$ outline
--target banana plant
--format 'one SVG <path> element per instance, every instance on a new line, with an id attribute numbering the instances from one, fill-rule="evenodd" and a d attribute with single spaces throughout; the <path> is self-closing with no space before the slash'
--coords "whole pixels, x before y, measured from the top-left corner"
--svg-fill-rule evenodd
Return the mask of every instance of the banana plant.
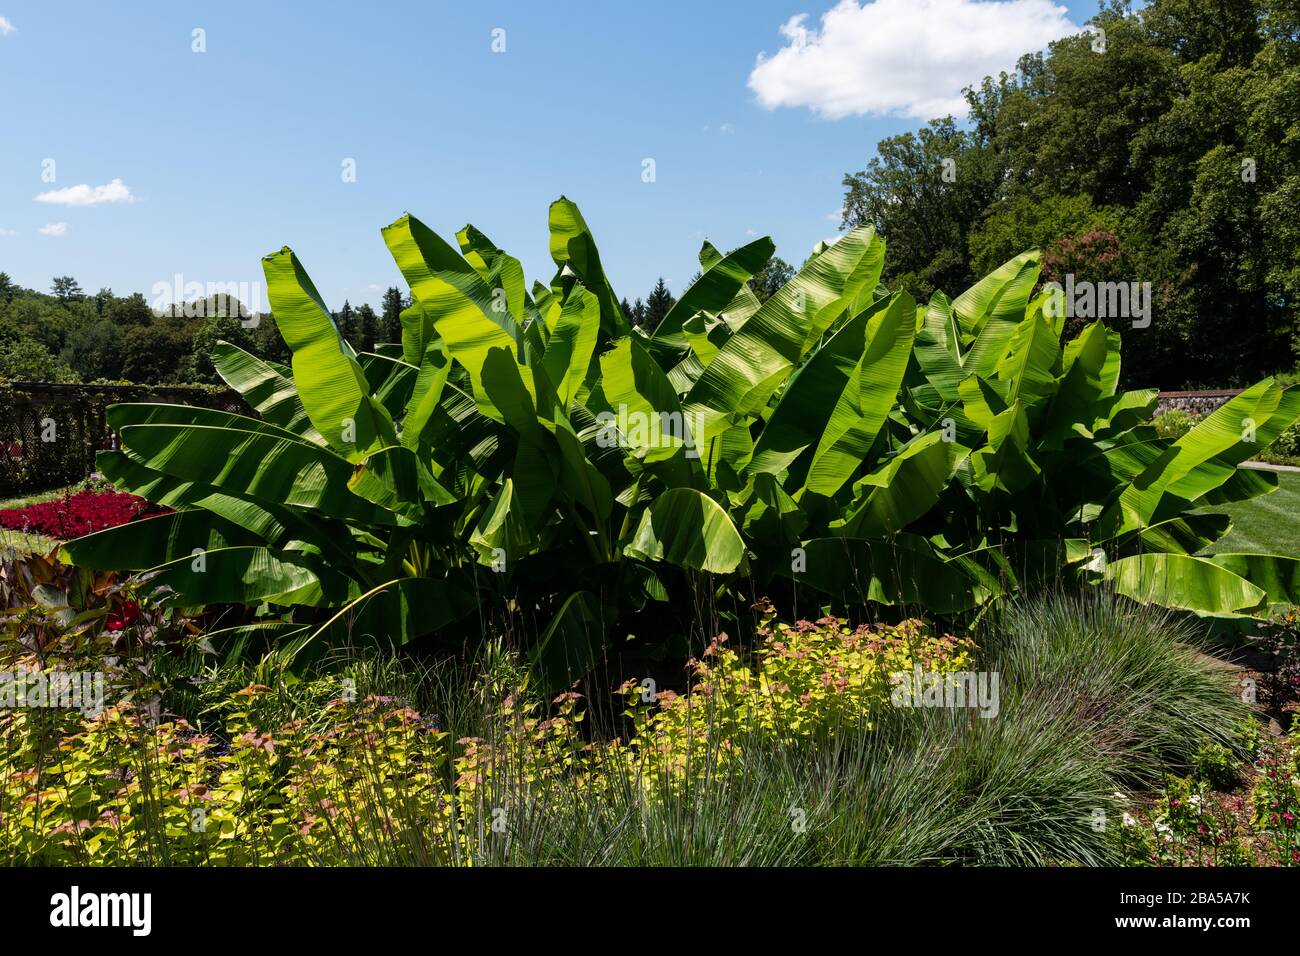
<path id="1" fill-rule="evenodd" d="M 1049 573 L 1106 583 L 1131 596 L 1209 614 L 1249 614 L 1295 595 L 1300 577 L 1293 559 L 1253 555 L 1196 556 L 1228 529 L 1227 519 L 1198 509 L 1271 491 L 1276 479 L 1236 467 L 1300 414 L 1300 398 L 1266 380 L 1169 446 L 1149 427 L 1155 393 L 1118 391 L 1120 337 L 1098 322 L 1062 347 L 1058 302 L 1038 293 L 1039 255 L 1019 255 L 952 301 L 938 294 L 925 306 L 880 284 L 886 244 L 867 226 L 817 248 L 787 285 L 762 302 L 749 284 L 775 251 L 766 237 L 724 254 L 705 242 L 700 274 L 653 331 L 628 325 L 589 228 L 577 205 L 562 197 L 549 208 L 551 281 L 527 286 L 520 263 L 471 225 L 447 240 L 408 214 L 381 233 L 412 294 L 400 341 L 358 354 L 341 335 L 302 264 L 287 246 L 262 260 L 274 318 L 293 356 L 286 367 L 222 342 L 213 364 L 256 414 L 242 415 L 168 405 L 117 405 L 108 414 L 122 448 L 99 455 L 99 469 L 120 487 L 174 511 L 67 543 L 62 558 L 86 568 L 153 571 L 183 606 L 230 604 L 247 609 L 239 623 L 210 635 L 213 645 L 240 653 L 262 645 L 289 659 L 346 639 L 401 644 L 433 635 L 464 644 L 503 614 L 525 623 L 536 668 L 547 686 L 564 687 L 598 663 L 614 635 L 686 627 L 697 598 L 730 588 L 810 589 L 826 601 L 908 605 L 946 616 L 972 613 Z"/>

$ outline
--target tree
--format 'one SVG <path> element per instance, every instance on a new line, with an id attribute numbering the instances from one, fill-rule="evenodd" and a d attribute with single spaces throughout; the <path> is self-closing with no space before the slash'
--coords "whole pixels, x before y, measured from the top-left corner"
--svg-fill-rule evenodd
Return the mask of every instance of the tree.
<path id="1" fill-rule="evenodd" d="M 151 325 L 134 325 L 127 328 L 123 336 L 124 350 L 122 377 L 129 381 L 150 384 L 161 384 L 187 382 L 191 378 L 193 334 L 183 320 L 168 316 L 161 318 Z"/>
<path id="2" fill-rule="evenodd" d="M 656 329 L 676 301 L 667 288 L 662 277 L 660 277 L 647 299 L 645 306 L 645 314 L 641 326 L 651 330 Z"/>
<path id="3" fill-rule="evenodd" d="M 358 339 L 359 343 L 358 347 L 360 351 L 370 352 L 374 350 L 379 329 L 379 319 L 374 310 L 369 304 L 363 304 L 356 309 L 356 319 Z"/>
<path id="4" fill-rule="evenodd" d="M 335 323 L 343 338 L 355 347 L 358 339 L 358 334 L 356 315 L 348 300 L 345 300 L 343 308 L 338 312 L 334 314 Z"/>
<path id="5" fill-rule="evenodd" d="M 887 241 L 892 265 L 884 280 L 925 297 L 934 285 L 957 290 L 1018 252 L 1038 247 L 1064 261 L 1069 243 L 1080 267 L 1107 280 L 1151 285 L 1152 325 L 1138 329 L 1112 322 L 1127 334 L 1122 373 L 1127 384 L 1164 387 L 1240 384 L 1293 365 L 1300 350 L 1300 222 L 1300 112 L 1295 109 L 1295 91 L 1300 88 L 1300 9 L 1293 0 L 1154 0 L 1137 11 L 1112 0 L 1092 20 L 1105 39 L 1082 33 L 1053 43 L 1047 53 L 1024 56 L 1014 70 L 966 91 L 972 128 L 961 133 L 944 120 L 884 141 L 866 171 L 846 177 L 845 224 L 874 223 Z M 945 155 L 955 160 L 955 181 L 945 185 L 935 166 Z"/>
<path id="6" fill-rule="evenodd" d="M 777 256 L 773 256 L 758 273 L 754 275 L 750 281 L 751 288 L 760 302 L 764 302 L 793 278 L 796 270 L 789 263 Z"/>
<path id="7" fill-rule="evenodd" d="M 0 347 L 0 380 L 59 383 L 74 383 L 79 380 L 76 372 L 60 361 L 39 343 L 30 339 L 23 339 Z"/>
<path id="8" fill-rule="evenodd" d="M 13 299 L 17 292 L 18 288 L 7 273 L 0 272 L 0 302 L 7 303 Z"/>
<path id="9" fill-rule="evenodd" d="M 128 297 L 114 298 L 108 306 L 107 318 L 115 324 L 121 327 L 136 325 L 147 325 L 153 322 L 153 313 L 144 297 L 141 293 L 135 293 Z"/>
<path id="10" fill-rule="evenodd" d="M 285 364 L 291 361 L 291 353 L 270 313 L 258 314 L 256 325 L 252 328 L 252 352 L 265 360 Z"/>
<path id="11" fill-rule="evenodd" d="M 110 321 L 103 319 L 95 319 L 90 322 L 76 325 L 69 332 L 59 360 L 78 373 L 83 380 L 90 381 L 97 379 L 117 380 L 121 378 L 124 355 L 122 331 Z"/>
<path id="12" fill-rule="evenodd" d="M 919 300 L 926 300 L 937 289 L 965 288 L 975 280 L 967 257 L 967 235 L 995 193 L 998 178 L 990 149 L 980 144 L 974 134 L 957 128 L 951 117 L 932 121 L 923 129 L 884 139 L 878 146 L 878 156 L 870 160 L 866 169 L 843 178 L 846 189 L 842 227 L 872 224 L 888 243 L 890 267 L 883 281 L 905 288 Z"/>
<path id="13" fill-rule="evenodd" d="M 192 334 L 189 361 L 190 372 L 187 380 L 216 385 L 222 381 L 211 361 L 211 351 L 219 341 L 226 341 L 248 351 L 253 344 L 249 329 L 245 327 L 238 312 L 231 310 L 211 311 Z"/>
<path id="14" fill-rule="evenodd" d="M 971 231 L 968 241 L 972 267 L 978 274 L 987 274 L 1011 258 L 1031 248 L 1046 249 L 1063 238 L 1103 230 L 1117 235 L 1138 233 L 1123 209 L 1118 207 L 1097 207 L 1088 195 L 1054 195 L 1039 199 L 1024 194 L 990 205 L 987 218 Z M 1120 275 L 1104 277 L 1118 280 Z"/>
<path id="15" fill-rule="evenodd" d="M 398 287 L 389 287 L 384 293 L 382 307 L 381 334 L 384 342 L 393 343 L 400 343 L 402 338 L 401 313 L 406 306 L 401 292 Z"/>
<path id="16" fill-rule="evenodd" d="M 84 298 L 84 293 L 77 281 L 72 276 L 61 276 L 53 278 L 52 285 L 53 294 L 62 302 L 78 301 Z"/>

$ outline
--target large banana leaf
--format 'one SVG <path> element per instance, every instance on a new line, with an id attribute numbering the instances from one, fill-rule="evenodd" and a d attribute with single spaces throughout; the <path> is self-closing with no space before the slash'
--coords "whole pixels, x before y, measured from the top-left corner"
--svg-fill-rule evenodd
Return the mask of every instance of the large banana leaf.
<path id="1" fill-rule="evenodd" d="M 257 536 L 206 511 L 193 510 L 149 517 L 89 534 L 61 546 L 58 552 L 60 560 L 68 564 L 95 570 L 138 570 L 152 568 L 178 557 L 192 558 L 194 553 L 259 543 Z"/>
<path id="2" fill-rule="evenodd" d="M 1211 562 L 1247 580 L 1264 591 L 1270 604 L 1300 605 L 1300 558 L 1271 554 L 1239 553 L 1221 553 L 1209 556 Z"/>
<path id="3" fill-rule="evenodd" d="M 1265 602 L 1265 591 L 1231 571 L 1207 559 L 1178 554 L 1148 553 L 1117 559 L 1106 566 L 1105 577 L 1119 593 L 1144 603 L 1151 603 L 1208 614 L 1230 616 L 1257 611 Z"/>
<path id="4" fill-rule="evenodd" d="M 867 457 L 895 401 L 911 354 L 915 331 L 916 306 L 909 294 L 900 291 L 886 310 L 873 317 L 866 329 L 867 345 L 853 374 L 849 377 L 815 451 L 805 484 L 809 491 L 825 496 L 834 495 L 862 464 Z"/>
<path id="5" fill-rule="evenodd" d="M 566 406 L 577 397 L 589 370 L 600 327 L 600 308 L 598 298 L 578 284 L 572 289 L 560 312 L 543 357 L 543 365 L 549 380 L 554 386 L 560 403 Z"/>
<path id="6" fill-rule="evenodd" d="M 749 469 L 751 473 L 778 474 L 791 465 L 805 450 L 816 448 L 852 376 L 857 375 L 859 362 L 866 349 L 867 321 L 891 304 L 893 300 L 882 299 L 844 323 L 801 367 L 790 380 L 757 441 Z"/>
<path id="7" fill-rule="evenodd" d="M 300 435 L 313 442 L 324 443 L 323 439 L 311 423 L 301 402 L 294 382 L 283 375 L 270 364 L 227 342 L 219 341 L 213 349 L 211 356 L 216 371 L 228 385 L 236 390 L 266 421 Z"/>
<path id="8" fill-rule="evenodd" d="M 550 695 L 565 689 L 595 668 L 605 650 L 609 622 L 605 620 L 599 600 L 588 591 L 577 591 L 566 600 L 530 654 L 543 693 Z"/>
<path id="9" fill-rule="evenodd" d="M 931 432 L 917 438 L 881 467 L 865 476 L 855 487 L 860 496 L 843 518 L 830 523 L 833 533 L 854 538 L 876 538 L 899 532 L 924 515 L 936 504 L 958 466 L 970 450 L 952 441 L 945 441 L 942 432 Z"/>
<path id="10" fill-rule="evenodd" d="M 663 561 L 685 568 L 722 574 L 734 572 L 746 564 L 744 541 L 724 509 L 708 496 L 690 488 L 675 488 L 667 492 L 645 511 L 635 534 L 623 550 L 627 555 L 650 561 Z"/>
<path id="11" fill-rule="evenodd" d="M 338 451 L 355 462 L 379 446 L 396 442 L 395 433 L 390 416 L 370 394 L 364 373 L 337 330 L 317 290 L 291 250 L 287 247 L 262 259 L 267 289 L 277 327 L 293 354 L 294 384 L 314 428 Z"/>
<path id="12" fill-rule="evenodd" d="M 589 229 L 576 204 L 562 196 L 550 206 L 548 220 L 550 235 L 550 253 L 558 268 L 571 270 L 586 288 L 596 295 L 600 303 L 601 329 L 608 337 L 615 338 L 629 332 L 629 326 L 618 299 L 604 273 L 598 251 Z"/>
<path id="13" fill-rule="evenodd" d="M 152 583 L 171 587 L 176 593 L 171 602 L 183 606 L 193 606 L 222 603 L 256 604 L 265 600 L 287 605 L 324 606 L 336 605 L 348 599 L 350 591 L 348 580 L 319 561 L 300 554 L 277 552 L 259 546 L 237 546 L 209 550 L 198 556 L 186 555 L 161 565 Z"/>
<path id="14" fill-rule="evenodd" d="M 652 335 L 656 344 L 679 351 L 687 346 L 682 331 L 684 323 L 699 312 L 717 313 L 725 309 L 748 280 L 758 273 L 771 258 L 776 248 L 770 237 L 763 237 L 720 257 L 711 257 L 700 276 L 664 316 Z"/>
<path id="15" fill-rule="evenodd" d="M 873 229 L 865 227 L 850 232 L 825 252 L 808 261 L 788 284 L 771 297 L 724 345 L 693 386 L 686 400 L 686 410 L 701 417 L 706 441 L 761 410 L 815 340 L 814 330 L 824 329 L 855 301 L 861 289 L 879 275 L 872 275 L 879 244 Z"/>
<path id="16" fill-rule="evenodd" d="M 186 481 L 201 482 L 228 493 L 317 510 L 332 516 L 367 523 L 393 523 L 392 516 L 351 493 L 347 485 L 354 470 L 346 460 L 322 448 L 268 434 L 202 425 L 149 424 L 125 426 L 120 433 L 123 452 L 129 457 L 151 469 Z"/>
<path id="17" fill-rule="evenodd" d="M 947 561 L 922 538 L 905 534 L 889 539 L 867 539 L 836 537 L 811 539 L 802 544 L 806 566 L 803 570 L 779 568 L 784 575 L 840 599 L 857 603 L 872 601 L 888 605 L 910 605 L 942 614 L 958 613 L 976 607 L 989 595 L 959 564 Z"/>
<path id="18" fill-rule="evenodd" d="M 950 306 L 965 336 L 974 340 L 963 361 L 965 372 L 990 378 L 1002 359 L 1017 328 L 1024 317 L 1028 301 L 1041 269 L 1040 255 L 1032 250 L 1011 259 L 953 300 Z"/>

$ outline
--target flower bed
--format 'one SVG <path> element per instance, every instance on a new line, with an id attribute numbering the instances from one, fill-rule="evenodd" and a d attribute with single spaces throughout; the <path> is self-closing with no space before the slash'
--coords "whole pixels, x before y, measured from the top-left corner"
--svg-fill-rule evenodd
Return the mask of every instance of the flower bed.
<path id="1" fill-rule="evenodd" d="M 23 507 L 0 511 L 0 528 L 41 535 L 60 540 L 67 540 L 126 523 L 147 513 L 153 514 L 159 510 L 137 496 L 111 490 L 92 490 L 88 489 L 60 498 Z"/>

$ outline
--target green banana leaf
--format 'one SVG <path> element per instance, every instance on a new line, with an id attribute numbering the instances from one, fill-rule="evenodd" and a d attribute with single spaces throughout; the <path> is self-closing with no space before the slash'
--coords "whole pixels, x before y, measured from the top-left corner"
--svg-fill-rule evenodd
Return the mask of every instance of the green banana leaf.
<path id="1" fill-rule="evenodd" d="M 1164 553 L 1147 553 L 1121 558 L 1109 563 L 1105 570 L 1105 580 L 1111 583 L 1117 592 L 1140 602 L 1187 610 L 1208 615 L 1248 615 L 1260 609 L 1265 602 L 1265 590 L 1209 559 L 1185 555 Z"/>
<path id="2" fill-rule="evenodd" d="M 674 488 L 662 495 L 643 513 L 637 531 L 623 549 L 626 555 L 648 561 L 663 561 L 680 567 L 721 574 L 729 574 L 745 567 L 747 562 L 743 540 L 726 512 L 712 499 L 692 488 Z"/>
<path id="3" fill-rule="evenodd" d="M 564 690 L 594 669 L 604 654 L 608 629 L 600 603 L 596 596 L 586 591 L 578 591 L 569 596 L 550 623 L 537 644 L 530 652 L 530 659 L 543 693 L 549 696 Z"/>
<path id="4" fill-rule="evenodd" d="M 396 441 L 392 420 L 380 404 L 371 397 L 364 373 L 336 328 L 321 297 L 292 250 L 285 246 L 281 251 L 262 258 L 268 293 L 276 324 L 293 355 L 294 384 L 313 426 L 335 449 L 351 460 L 359 460 L 376 448 Z"/>
<path id="5" fill-rule="evenodd" d="M 270 364 L 228 342 L 218 341 L 211 354 L 213 365 L 223 380 L 240 394 L 266 421 L 299 435 L 310 441 L 323 444 L 324 440 L 312 425 L 302 404 L 293 380 L 283 375 Z"/>

